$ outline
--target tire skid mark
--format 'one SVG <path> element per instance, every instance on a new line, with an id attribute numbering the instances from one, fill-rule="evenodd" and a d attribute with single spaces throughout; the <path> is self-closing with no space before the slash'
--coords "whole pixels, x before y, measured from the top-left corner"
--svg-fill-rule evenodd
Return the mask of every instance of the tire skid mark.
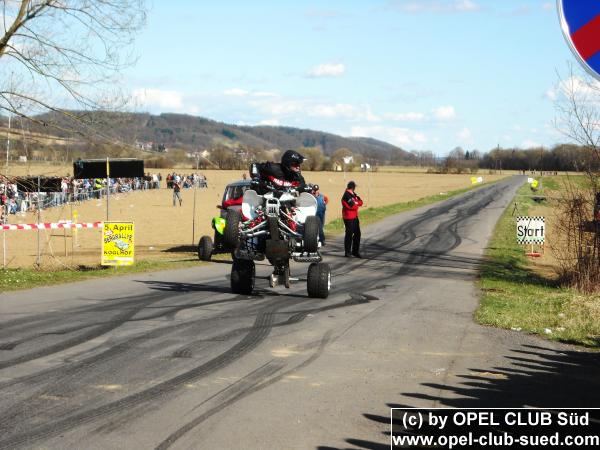
<path id="1" fill-rule="evenodd" d="M 319 358 L 322 354 L 327 344 L 330 342 L 332 333 L 330 329 L 322 338 L 316 351 L 307 359 L 301 363 L 286 371 L 270 378 L 267 377 L 279 371 L 284 365 L 277 362 L 271 368 L 272 360 L 257 370 L 264 371 L 264 375 L 255 371 L 244 378 L 242 383 L 237 382 L 224 390 L 224 393 L 228 394 L 221 402 L 221 403 L 210 409 L 195 419 L 189 422 L 174 432 L 166 439 L 156 447 L 156 450 L 165 450 L 172 446 L 176 441 L 214 415 L 250 395 L 266 388 L 297 371 L 308 366 Z"/>
<path id="2" fill-rule="evenodd" d="M 128 351 L 136 345 L 148 340 L 162 337 L 174 331 L 180 332 L 185 329 L 202 327 L 205 323 L 220 319 L 219 315 L 208 318 L 203 318 L 189 323 L 175 324 L 148 331 L 116 344 L 98 354 L 84 359 L 68 367 L 61 366 L 53 368 L 1 384 L 0 389 L 26 383 L 38 384 L 49 379 L 58 381 L 52 384 L 43 387 L 42 392 L 38 391 L 30 395 L 28 399 L 21 400 L 21 408 L 11 408 L 10 414 L 0 417 L 0 429 L 10 429 L 10 424 L 18 420 L 20 416 L 25 419 L 30 412 L 31 406 L 40 396 L 45 394 L 59 396 L 69 392 L 69 382 L 77 382 L 86 373 L 94 372 L 95 368 Z M 253 327 L 248 327 L 219 335 L 214 340 L 224 341 L 250 331 Z M 247 310 L 247 314 L 256 309 L 258 305 L 251 305 Z M 51 405 L 45 408 L 56 408 Z M 44 407 L 40 405 L 37 411 Z"/>
<path id="3" fill-rule="evenodd" d="M 248 297 L 236 296 L 226 299 L 200 303 L 194 303 L 187 305 L 180 305 L 170 308 L 166 305 L 164 310 L 157 314 L 135 318 L 135 316 L 153 304 L 166 299 L 163 292 L 131 298 L 130 296 L 120 310 L 125 310 L 122 314 L 100 323 L 86 324 L 63 330 L 38 332 L 30 336 L 2 344 L 7 347 L 3 349 L 0 343 L 0 349 L 6 350 L 12 350 L 18 345 L 30 340 L 49 335 L 60 335 L 94 327 L 88 332 L 80 335 L 14 358 L 0 361 L 0 370 L 43 357 L 51 355 L 99 337 L 115 329 L 127 322 L 159 319 L 186 309 L 193 309 L 205 306 L 246 300 Z M 100 311 L 105 310 L 105 306 L 84 311 L 86 315 L 94 316 Z M 183 293 L 173 293 L 173 295 L 187 295 Z"/>
<path id="4" fill-rule="evenodd" d="M 86 424 L 111 414 L 120 414 L 137 409 L 160 396 L 180 388 L 182 384 L 199 379 L 233 362 L 254 349 L 266 338 L 274 327 L 281 327 L 301 322 L 312 313 L 317 313 L 376 299 L 367 297 L 362 293 L 378 289 L 387 278 L 398 277 L 398 272 L 390 274 L 378 272 L 367 278 L 344 281 L 342 288 L 347 292 L 359 293 L 347 300 L 333 305 L 298 311 L 282 322 L 275 323 L 274 316 L 277 310 L 289 304 L 281 301 L 280 294 L 268 290 L 269 297 L 261 306 L 254 303 L 247 308 L 247 313 L 258 313 L 253 326 L 231 331 L 221 335 L 221 340 L 232 339 L 247 332 L 246 336 L 222 354 L 197 367 L 149 388 L 116 401 L 60 418 L 53 423 L 45 423 L 22 433 L 13 431 L 13 437 L 0 432 L 0 448 L 8 448 L 31 443 L 46 437 L 55 436 L 79 425 Z M 378 256 L 394 252 L 416 241 L 418 226 L 440 217 L 442 221 L 437 227 L 419 246 L 424 251 L 406 250 L 407 261 L 400 262 L 404 268 L 408 261 L 424 264 L 437 258 L 450 258 L 445 254 L 460 245 L 459 224 L 484 208 L 500 194 L 501 186 L 494 185 L 442 203 L 408 222 L 393 228 L 383 236 L 368 242 L 380 250 Z M 216 406 L 209 415 L 183 433 L 177 439 L 212 415 L 242 398 L 275 382 L 283 376 L 268 372 L 274 367 L 270 365 L 261 376 L 271 378 L 264 380 L 249 378 L 244 384 L 229 390 L 221 406 Z M 131 308 L 134 315 L 155 302 L 145 303 L 139 308 L 140 298 L 127 304 L 117 302 L 92 308 L 82 308 L 77 314 L 88 314 L 100 310 L 107 311 Z M 332 265 L 338 269 L 344 267 L 344 274 L 365 267 L 371 260 L 346 260 Z M 182 291 L 176 289 L 163 289 L 157 300 L 165 300 L 165 290 L 173 296 L 193 293 L 193 289 Z M 99 364 L 111 357 L 110 349 L 92 358 L 98 358 L 93 364 Z M 114 355 L 121 353 L 131 347 L 129 342 L 115 346 Z M 31 319 L 28 324 L 44 322 L 51 324 L 51 320 Z M 222 303 L 249 299 L 245 297 L 240 299 L 218 300 Z M 75 378 L 79 372 L 70 367 L 71 377 Z M 163 307 L 168 314 L 182 305 L 171 308 Z M 148 336 L 137 336 L 140 342 L 152 338 Z M 86 370 L 85 364 L 81 364 L 78 370 Z M 200 303 L 192 307 L 201 307 L 208 303 Z M 9 382 L 15 384 L 25 379 L 21 379 Z M 259 294 L 252 299 L 264 299 Z M 165 317 L 161 314 L 147 317 Z M 210 340 L 219 340 L 218 334 Z M 225 315 L 231 315 L 231 311 L 225 311 Z M 314 301 L 305 297 L 303 301 Z M 173 324 L 173 328 L 183 326 Z M 432 246 L 435 251 L 428 251 Z M 152 320 L 147 318 L 135 320 Z"/>
<path id="5" fill-rule="evenodd" d="M 48 356 L 78 345 L 101 336 L 117 328 L 134 316 L 143 306 L 139 308 L 133 309 L 120 314 L 103 324 L 95 326 L 93 329 L 80 335 L 37 350 L 11 359 L 0 362 L 0 370 L 43 357 Z M 152 299 L 150 303 L 160 300 L 161 299 Z"/>
<path id="6" fill-rule="evenodd" d="M 245 337 L 226 351 L 218 356 L 197 367 L 147 389 L 115 401 L 59 420 L 55 422 L 43 425 L 21 434 L 0 440 L 0 448 L 14 448 L 60 434 L 75 427 L 92 422 L 96 419 L 123 411 L 177 390 L 182 385 L 202 378 L 231 363 L 253 350 L 267 337 L 270 332 L 274 314 L 283 304 L 269 306 L 259 313 L 251 330 Z"/>

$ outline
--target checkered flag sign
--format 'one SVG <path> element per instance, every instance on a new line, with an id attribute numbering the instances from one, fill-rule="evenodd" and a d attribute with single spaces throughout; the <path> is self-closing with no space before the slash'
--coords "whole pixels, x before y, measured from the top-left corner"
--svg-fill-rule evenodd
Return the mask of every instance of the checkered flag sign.
<path id="1" fill-rule="evenodd" d="M 533 216 L 529 217 L 525 216 L 518 216 L 516 229 L 517 233 L 517 242 L 520 244 L 543 244 L 545 241 L 545 233 L 546 229 L 545 222 L 545 218 L 540 216 Z"/>

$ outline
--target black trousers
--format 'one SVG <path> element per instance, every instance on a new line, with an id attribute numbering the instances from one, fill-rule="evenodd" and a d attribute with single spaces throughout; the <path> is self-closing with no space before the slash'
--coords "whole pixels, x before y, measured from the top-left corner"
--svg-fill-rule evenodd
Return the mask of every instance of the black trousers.
<path id="1" fill-rule="evenodd" d="M 358 218 L 354 219 L 344 219 L 345 229 L 345 237 L 344 241 L 345 253 L 349 253 L 356 254 L 360 253 L 359 246 L 360 248 L 360 243 L 361 235 L 359 219 Z"/>

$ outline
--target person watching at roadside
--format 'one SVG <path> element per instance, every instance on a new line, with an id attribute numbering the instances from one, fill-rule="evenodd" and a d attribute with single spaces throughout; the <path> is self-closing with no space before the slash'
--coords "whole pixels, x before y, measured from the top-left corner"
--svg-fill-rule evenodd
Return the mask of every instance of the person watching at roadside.
<path id="1" fill-rule="evenodd" d="M 343 195 L 341 200 L 342 206 L 342 215 L 345 227 L 345 237 L 344 241 L 345 257 L 349 257 L 353 256 L 358 258 L 362 257 L 360 253 L 360 245 L 361 233 L 358 215 L 358 209 L 363 205 L 363 201 L 355 192 L 356 184 L 353 180 L 347 184 L 347 188 Z"/>
<path id="2" fill-rule="evenodd" d="M 319 240 L 321 241 L 321 245 L 324 246 L 325 244 L 324 226 L 325 222 L 325 215 L 328 202 L 327 196 L 323 195 L 320 191 L 319 185 L 314 185 L 312 194 L 317 201 L 317 207 L 316 216 L 320 219 Z"/>

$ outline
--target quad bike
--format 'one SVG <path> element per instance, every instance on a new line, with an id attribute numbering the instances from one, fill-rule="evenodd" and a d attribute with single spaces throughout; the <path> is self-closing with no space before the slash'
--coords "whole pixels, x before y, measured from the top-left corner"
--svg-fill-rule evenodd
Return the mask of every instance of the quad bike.
<path id="1" fill-rule="evenodd" d="M 310 264 L 307 276 L 307 289 L 310 297 L 327 298 L 331 287 L 331 273 L 329 265 L 323 262 L 320 252 L 319 231 L 320 225 L 319 218 L 315 215 L 317 207 L 316 199 L 307 192 L 298 192 L 292 189 L 281 191 L 274 187 L 267 193 L 261 196 L 253 189 L 245 190 L 241 211 L 227 210 L 226 222 L 223 237 L 225 244 L 235 249 L 231 275 L 231 287 L 233 292 L 241 294 L 249 294 L 254 290 L 255 276 L 255 261 L 267 259 L 275 269 L 268 280 L 271 287 L 282 285 L 289 289 L 291 280 L 290 274 L 290 260 Z"/>
<path id="2" fill-rule="evenodd" d="M 198 258 L 202 261 L 210 261 L 214 254 L 223 253 L 230 251 L 224 244 L 223 239 L 223 232 L 225 224 L 225 219 L 221 217 L 217 216 L 213 217 L 211 225 L 214 231 L 214 241 L 209 235 L 205 235 L 200 238 L 197 249 Z"/>
<path id="3" fill-rule="evenodd" d="M 223 238 L 227 211 L 231 209 L 237 210 L 241 210 L 241 205 L 231 201 L 242 197 L 244 191 L 250 187 L 251 183 L 249 180 L 241 180 L 228 184 L 225 188 L 221 203 L 217 207 L 220 211 L 218 216 L 213 217 L 211 225 L 214 232 L 214 239 L 207 235 L 201 237 L 198 244 L 197 251 L 199 260 L 204 261 L 210 261 L 212 256 L 219 253 L 228 253 L 235 249 L 226 245 Z"/>

